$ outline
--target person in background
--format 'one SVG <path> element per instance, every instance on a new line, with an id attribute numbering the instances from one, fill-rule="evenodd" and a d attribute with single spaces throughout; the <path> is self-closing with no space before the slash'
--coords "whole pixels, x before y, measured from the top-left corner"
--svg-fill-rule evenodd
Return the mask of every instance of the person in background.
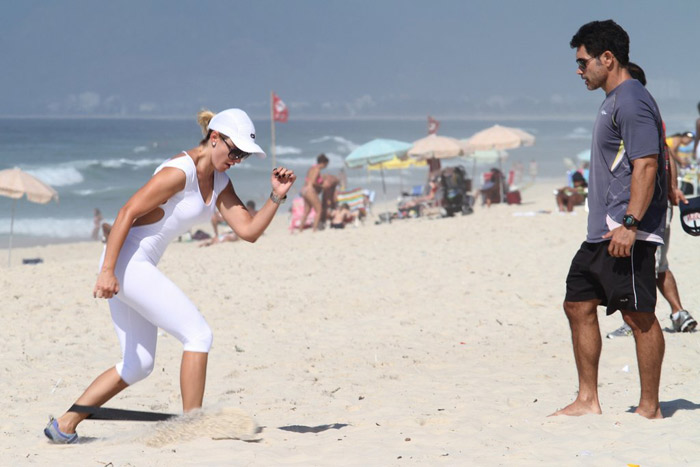
<path id="1" fill-rule="evenodd" d="M 304 201 L 304 212 L 299 227 L 300 232 L 302 232 L 306 223 L 306 220 L 312 208 L 314 209 L 315 213 L 314 219 L 312 227 L 312 231 L 317 231 L 320 223 L 323 210 L 322 204 L 319 195 L 322 190 L 324 179 L 320 172 L 327 167 L 329 163 L 329 159 L 324 154 L 320 154 L 317 158 L 317 163 L 311 166 L 306 175 L 304 186 L 301 189 L 300 193 Z"/>
<path id="2" fill-rule="evenodd" d="M 92 240 L 99 240 L 99 232 L 102 226 L 103 217 L 100 210 L 96 207 L 94 210 L 93 224 L 93 228 L 91 236 Z"/>
<path id="3" fill-rule="evenodd" d="M 340 183 L 340 178 L 330 174 L 323 175 L 322 190 L 322 195 L 321 199 L 322 203 L 321 222 L 324 226 L 330 215 L 330 211 L 335 209 L 337 207 L 336 190 Z"/>
<path id="4" fill-rule="evenodd" d="M 572 174 L 572 181 L 573 187 L 567 186 L 557 190 L 555 196 L 558 208 L 560 212 L 572 212 L 575 206 L 584 205 L 588 186 L 584 177 L 580 172 L 577 171 Z"/>
<path id="5" fill-rule="evenodd" d="M 211 223 L 214 235 L 211 238 L 206 240 L 207 244 L 203 246 L 208 246 L 212 244 L 217 243 L 220 239 L 219 226 L 225 226 L 227 225 L 226 221 L 219 211 L 215 209 L 215 211 L 211 218 Z M 234 235 L 236 241 L 237 237 L 234 232 Z M 229 241 L 233 241 L 235 240 L 227 240 Z M 223 235 L 220 236 L 223 237 Z"/>
<path id="6" fill-rule="evenodd" d="M 668 145 L 669 138 L 664 138 L 666 145 L 666 154 L 665 158 L 669 175 L 669 193 L 668 208 L 666 218 L 666 227 L 664 235 L 664 244 L 657 248 L 655 258 L 656 286 L 668 303 L 671 308 L 670 318 L 675 332 L 692 332 L 697 327 L 697 323 L 688 311 L 683 308 L 679 294 L 675 277 L 669 267 L 667 256 L 670 244 L 671 224 L 673 212 L 673 205 L 677 206 L 679 202 L 688 203 L 683 193 L 678 187 L 677 178 L 677 167 L 675 159 L 671 155 L 671 149 Z M 637 63 L 630 62 L 627 68 L 632 78 L 637 80 L 646 87 L 646 81 L 644 70 Z M 606 337 L 610 339 L 632 335 L 632 328 L 624 322 L 619 328 L 607 334 Z"/>
<path id="7" fill-rule="evenodd" d="M 250 214 L 252 216 L 253 216 L 257 213 L 256 204 L 253 200 L 248 200 L 246 203 L 246 208 Z"/>
<path id="8" fill-rule="evenodd" d="M 435 177 L 440 175 L 441 169 L 441 163 L 440 159 L 433 157 L 426 159 L 428 167 L 428 177 L 426 187 Z"/>
<path id="9" fill-rule="evenodd" d="M 535 182 L 538 172 L 538 168 L 537 161 L 533 158 L 529 164 L 529 168 L 530 182 L 533 183 Z"/>
<path id="10" fill-rule="evenodd" d="M 505 181 L 503 174 L 500 170 L 495 167 L 491 169 L 489 178 L 483 185 L 480 190 L 482 197 L 482 205 L 485 204 L 489 207 L 494 203 L 502 203 L 504 200 L 504 195 L 505 189 L 504 185 Z"/>
<path id="11" fill-rule="evenodd" d="M 694 161 L 692 155 L 684 155 L 679 151 L 679 147 L 688 145 L 693 142 L 695 135 L 691 132 L 684 132 L 682 133 L 676 133 L 666 138 L 666 142 L 671 158 L 682 168 L 687 168 L 691 167 Z"/>
<path id="12" fill-rule="evenodd" d="M 331 220 L 330 225 L 330 229 L 344 229 L 345 225 L 354 221 L 355 217 L 350 210 L 348 203 L 343 203 L 330 213 Z"/>
<path id="13" fill-rule="evenodd" d="M 229 229 L 226 233 L 218 233 L 218 225 L 227 225 L 220 213 L 217 210 L 212 217 L 212 224 L 214 231 L 214 235 L 210 238 L 202 240 L 199 246 L 202 247 L 207 247 L 215 244 L 238 241 L 239 238 L 234 231 Z M 246 202 L 246 208 L 252 217 L 256 214 L 255 202 L 251 200 Z"/>

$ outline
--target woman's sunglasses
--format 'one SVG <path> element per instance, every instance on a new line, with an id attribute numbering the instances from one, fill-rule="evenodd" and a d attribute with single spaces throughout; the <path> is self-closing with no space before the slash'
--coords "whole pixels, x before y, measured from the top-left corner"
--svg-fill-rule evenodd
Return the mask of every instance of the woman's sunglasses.
<path id="1" fill-rule="evenodd" d="M 252 154 L 242 150 L 234 145 L 233 147 L 227 142 L 225 137 L 221 134 L 221 139 L 229 150 L 229 152 L 227 156 L 229 160 L 234 161 L 243 161 Z"/>

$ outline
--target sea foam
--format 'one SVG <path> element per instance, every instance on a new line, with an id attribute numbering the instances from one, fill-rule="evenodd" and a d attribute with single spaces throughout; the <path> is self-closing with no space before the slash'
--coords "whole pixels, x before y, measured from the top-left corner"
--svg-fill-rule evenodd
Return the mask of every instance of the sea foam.
<path id="1" fill-rule="evenodd" d="M 577 127 L 563 138 L 567 139 L 586 139 L 588 140 L 592 138 L 592 134 L 590 130 L 582 127 Z"/>
<path id="2" fill-rule="evenodd" d="M 340 136 L 324 136 L 322 137 L 310 140 L 310 143 L 318 144 L 323 143 L 332 142 L 336 143 L 336 149 L 338 152 L 348 154 L 359 146 L 352 141 Z"/>
<path id="3" fill-rule="evenodd" d="M 53 187 L 73 185 L 84 181 L 84 177 L 77 168 L 66 165 L 60 166 L 48 166 L 43 168 L 29 169 L 25 171 L 36 177 L 45 183 Z"/>
<path id="4" fill-rule="evenodd" d="M 279 155 L 294 154 L 301 154 L 301 149 L 295 147 L 289 146 L 282 146 L 276 145 L 276 153 L 279 157 Z"/>
<path id="5" fill-rule="evenodd" d="M 22 219 L 14 219 L 13 234 L 39 237 L 67 239 L 76 238 L 89 238 L 93 228 L 93 220 L 89 218 L 48 218 Z M 11 218 L 8 217 L 4 218 L 0 218 L 0 235 L 8 235 L 10 231 Z"/>

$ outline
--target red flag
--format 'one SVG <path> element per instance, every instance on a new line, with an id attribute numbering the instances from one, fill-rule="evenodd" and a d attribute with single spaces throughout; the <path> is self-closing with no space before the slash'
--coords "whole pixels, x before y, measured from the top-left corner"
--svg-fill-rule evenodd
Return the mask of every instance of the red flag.
<path id="1" fill-rule="evenodd" d="M 272 95 L 273 100 L 272 104 L 273 116 L 274 121 L 287 122 L 288 118 L 288 109 L 285 103 L 273 92 Z"/>
<path id="2" fill-rule="evenodd" d="M 438 130 L 440 123 L 440 122 L 430 116 L 428 116 L 428 134 L 436 134 Z"/>

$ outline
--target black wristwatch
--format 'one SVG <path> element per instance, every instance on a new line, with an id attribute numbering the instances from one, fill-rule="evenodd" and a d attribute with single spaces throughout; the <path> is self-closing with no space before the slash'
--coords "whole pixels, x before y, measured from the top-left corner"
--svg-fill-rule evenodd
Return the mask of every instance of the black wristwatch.
<path id="1" fill-rule="evenodd" d="M 626 228 L 636 227 L 638 226 L 640 221 L 630 214 L 627 214 L 623 216 L 623 220 L 622 225 Z"/>

